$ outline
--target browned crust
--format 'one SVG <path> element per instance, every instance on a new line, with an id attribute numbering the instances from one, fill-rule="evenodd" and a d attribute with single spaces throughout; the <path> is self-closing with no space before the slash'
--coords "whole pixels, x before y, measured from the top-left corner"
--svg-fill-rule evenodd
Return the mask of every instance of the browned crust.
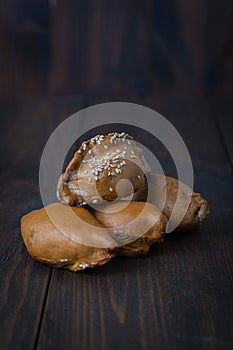
<path id="1" fill-rule="evenodd" d="M 141 236 L 132 242 L 121 246 L 117 249 L 117 254 L 132 257 L 141 256 L 147 254 L 149 250 L 151 245 L 157 243 L 162 243 L 165 232 L 167 221 L 166 217 L 157 210 L 154 206 L 150 204 L 146 204 L 146 208 L 142 218 L 140 218 L 140 221 L 134 224 L 138 226 L 136 228 L 132 222 L 138 216 L 144 208 L 145 204 L 141 202 L 130 202 L 126 208 L 121 211 L 114 213 L 110 214 L 100 211 L 95 210 L 94 215 L 105 227 L 114 229 L 117 228 L 117 232 L 121 232 L 126 235 L 130 232 L 136 230 L 143 233 L 145 220 L 151 223 L 150 229 Z M 116 208 L 121 204 L 119 202 L 108 205 L 107 207 Z"/>
<path id="2" fill-rule="evenodd" d="M 150 201 L 160 209 L 161 209 L 164 215 L 169 219 L 171 215 L 173 209 L 176 202 L 178 189 L 179 185 L 181 186 L 181 195 L 185 197 L 190 192 L 190 188 L 188 186 L 176 179 L 171 177 L 165 176 L 165 187 L 164 184 L 164 179 L 163 175 L 157 174 L 148 175 L 152 184 L 152 193 L 150 193 Z M 176 229 L 176 231 L 189 231 L 198 228 L 203 220 L 207 218 L 209 214 L 209 209 L 208 202 L 198 193 L 193 191 L 191 194 L 191 200 L 187 211 L 184 217 Z M 144 186 L 144 190 L 140 191 L 140 196 L 137 197 L 137 200 L 146 201 L 147 199 L 147 186 Z M 165 203 L 163 203 L 163 198 L 165 195 Z M 182 202 L 179 204 L 182 205 Z"/>
<path id="3" fill-rule="evenodd" d="M 103 200 L 112 201 L 117 198 L 116 185 L 121 179 L 128 179 L 133 186 L 134 192 L 137 192 L 142 186 L 144 182 L 144 172 L 148 172 L 150 170 L 143 157 L 142 151 L 134 143 L 133 139 L 130 135 L 123 133 L 111 133 L 107 135 L 99 135 L 87 141 L 83 142 L 82 146 L 75 152 L 73 157 L 63 174 L 59 177 L 57 188 L 57 197 L 61 203 L 69 205 L 82 206 L 86 204 L 86 201 L 96 201 L 100 204 Z M 98 172 L 98 167 L 95 168 L 97 174 L 84 176 L 82 169 L 87 173 L 87 168 L 84 163 L 87 159 L 90 160 L 89 152 L 97 152 L 100 159 L 108 153 L 103 147 L 110 147 L 111 151 L 119 151 L 119 148 L 127 145 L 127 149 L 136 149 L 143 166 L 139 166 L 132 160 L 128 159 L 126 160 L 127 164 L 123 165 L 121 169 L 115 169 L 101 168 L 101 172 Z M 125 159 L 123 156 L 119 158 L 119 166 L 124 163 Z M 120 196 L 123 198 L 129 194 L 127 191 Z M 95 183 L 96 191 L 92 190 L 92 183 Z M 133 150 L 131 157 L 136 157 Z M 122 140 L 122 144 L 118 142 Z M 84 200 L 84 192 L 86 196 Z M 90 180 L 90 185 L 87 180 Z"/>
<path id="4" fill-rule="evenodd" d="M 87 267 L 92 267 L 104 264 L 115 257 L 116 253 L 115 249 L 99 248 L 89 246 L 81 244 L 69 238 L 69 236 L 58 230 L 48 216 L 45 208 L 35 210 L 22 217 L 21 222 L 21 228 L 22 236 L 29 254 L 35 259 L 54 267 L 61 267 L 69 269 L 73 271 L 85 269 Z M 83 223 L 79 230 L 85 230 L 86 226 L 86 232 L 77 232 L 77 234 L 85 235 L 89 233 L 90 227 L 84 223 L 87 223 L 98 228 L 100 233 L 102 225 L 94 218 L 90 212 L 83 208 L 79 208 L 73 207 L 72 210 L 82 219 Z M 60 209 L 65 210 L 69 208 L 59 203 L 55 203 L 49 206 L 54 210 Z M 102 236 L 106 235 L 105 230 Z"/>

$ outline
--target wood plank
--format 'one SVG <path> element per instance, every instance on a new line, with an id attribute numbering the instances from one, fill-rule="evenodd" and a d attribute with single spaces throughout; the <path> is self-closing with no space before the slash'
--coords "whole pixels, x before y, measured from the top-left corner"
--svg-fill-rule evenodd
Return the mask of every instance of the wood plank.
<path id="1" fill-rule="evenodd" d="M 45 142 L 55 127 L 70 113 L 80 108 L 81 104 L 80 99 L 67 99 L 69 106 L 63 101 L 58 102 L 54 101 L 50 102 L 44 99 L 38 100 L 22 99 L 0 99 L 2 125 L 0 142 L 1 150 L 1 173 L 0 177 L 1 191 L 1 197 L 0 236 L 1 240 L 0 249 L 0 317 L 1 321 L 0 334 L 1 349 L 33 349 L 35 344 L 43 313 L 44 305 L 51 274 L 51 269 L 35 261 L 28 256 L 20 232 L 20 219 L 22 215 L 29 211 L 42 206 L 38 185 L 38 177 L 39 163 Z"/>
<path id="2" fill-rule="evenodd" d="M 219 98 L 217 99 L 211 99 L 211 101 L 210 101 L 213 114 L 214 114 L 218 127 L 219 127 L 223 145 L 226 151 L 231 164 L 233 170 L 233 140 L 232 136 L 233 124 L 233 99 L 231 98 Z"/>
<path id="3" fill-rule="evenodd" d="M 53 273 L 37 348 L 56 349 L 72 348 L 93 349 L 129 349 L 198 349 L 231 349 L 232 329 L 230 323 L 232 316 L 231 302 L 232 292 L 232 250 L 231 220 L 232 214 L 232 204 L 231 195 L 233 188 L 230 169 L 209 105 L 199 100 L 177 100 L 168 99 L 158 101 L 148 100 L 140 101 L 162 113 L 177 127 L 187 145 L 194 163 L 195 179 L 195 188 L 207 198 L 210 204 L 211 215 L 201 228 L 188 234 L 176 234 L 168 236 L 164 243 L 153 248 L 148 257 L 137 259 L 118 258 L 106 265 L 96 269 L 75 274 L 67 271 L 54 270 Z"/>

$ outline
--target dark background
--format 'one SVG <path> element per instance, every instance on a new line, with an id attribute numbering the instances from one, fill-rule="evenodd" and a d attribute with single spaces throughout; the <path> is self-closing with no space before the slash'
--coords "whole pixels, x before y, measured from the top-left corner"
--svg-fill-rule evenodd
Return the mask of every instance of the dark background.
<path id="1" fill-rule="evenodd" d="M 135 96 L 233 96 L 233 2 L 229 0 L 140 0 L 65 0 L 0 0 L 0 96 L 46 96 L 62 95 L 109 96 L 116 98 Z"/>
<path id="2" fill-rule="evenodd" d="M 4 350 L 64 350 L 68 349 L 97 350 L 156 350 L 233 350 L 233 282 L 232 265 L 233 169 L 233 19 L 233 0 L 185 0 L 127 0 L 56 0 L 0 0 L 0 236 L 0 348 Z M 177 233 L 166 236 L 163 244 L 152 247 L 147 257 L 133 259 L 118 257 L 104 266 L 75 273 L 46 266 L 32 259 L 28 254 L 21 235 L 20 220 L 25 213 L 42 207 L 39 188 L 39 166 L 43 149 L 50 135 L 67 117 L 81 109 L 98 103 L 120 101 L 137 103 L 157 111 L 167 118 L 179 132 L 189 151 L 193 164 L 195 178 L 194 189 L 207 199 L 210 207 L 210 215 L 198 230 L 187 233 Z M 135 137 L 155 153 L 167 175 L 173 175 L 168 153 L 144 132 L 139 131 Z M 71 158 L 73 148 L 67 156 Z M 107 129 L 101 128 L 101 134 Z"/>

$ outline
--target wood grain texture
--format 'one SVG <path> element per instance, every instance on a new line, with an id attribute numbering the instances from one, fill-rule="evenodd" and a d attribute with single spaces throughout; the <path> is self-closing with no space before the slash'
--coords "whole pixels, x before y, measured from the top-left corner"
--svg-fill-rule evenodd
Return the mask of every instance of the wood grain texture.
<path id="1" fill-rule="evenodd" d="M 233 125 L 233 103 L 232 99 L 226 98 L 220 98 L 222 99 L 218 99 L 218 103 L 214 98 L 210 102 L 213 114 L 215 117 L 216 123 L 220 131 L 221 138 L 223 146 L 229 159 L 231 165 L 233 170 L 233 139 L 232 135 Z"/>
<path id="2" fill-rule="evenodd" d="M 209 201 L 211 213 L 209 219 L 199 229 L 188 234 L 176 234 L 168 236 L 164 243 L 153 248 L 148 257 L 135 259 L 118 258 L 106 265 L 91 271 L 76 274 L 64 271 L 54 270 L 52 276 L 41 329 L 38 339 L 38 349 L 70 348 L 95 349 L 156 349 L 217 349 L 230 349 L 232 345 L 232 328 L 230 322 L 232 318 L 232 239 L 231 231 L 232 203 L 231 195 L 233 188 L 231 171 L 227 157 L 222 146 L 219 134 L 209 104 L 195 100 L 164 99 L 166 100 L 142 100 L 137 102 L 154 108 L 166 116 L 175 126 L 187 144 L 193 160 L 195 173 L 195 189 L 201 192 Z"/>
<path id="3" fill-rule="evenodd" d="M 232 21 L 233 3 L 228 0 L 217 1 L 209 0 L 196 0 L 191 2 L 186 0 L 140 1 L 69 0 L 63 1 L 31 0 L 0 0 L 0 96 L 26 96 L 82 94 L 105 96 L 155 96 L 179 95 L 188 96 L 211 96 L 215 95 L 232 96 L 233 62 L 232 38 L 233 30 Z"/>
<path id="4" fill-rule="evenodd" d="M 72 113 L 89 104 L 103 102 L 103 99 L 85 100 L 81 98 L 71 97 L 58 99 L 0 99 L 2 118 L 0 146 L 1 146 L 1 186 L 0 279 L 0 311 L 1 323 L 0 334 L 1 348 L 6 349 L 102 349 L 189 349 L 220 350 L 231 349 L 233 333 L 232 326 L 232 225 L 232 171 L 223 141 L 227 143 L 224 132 L 219 129 L 215 119 L 223 115 L 231 115 L 231 106 L 216 102 L 213 115 L 213 101 L 207 102 L 200 99 L 146 99 L 133 101 L 153 108 L 168 118 L 181 134 L 188 147 L 194 164 L 195 180 L 195 189 L 209 200 L 211 213 L 200 229 L 187 234 L 170 234 L 163 244 L 153 247 L 146 258 L 126 258 L 120 257 L 101 267 L 77 273 L 61 270 L 52 269 L 32 260 L 28 255 L 22 243 L 19 226 L 19 219 L 24 213 L 42 206 L 38 186 L 38 169 L 40 158 L 45 142 L 56 126 Z M 158 158 L 164 163 L 168 158 L 168 154 L 156 143 Z M 167 166 L 166 172 L 173 171 L 173 167 Z"/>
<path id="5" fill-rule="evenodd" d="M 0 316 L 1 322 L 0 339 L 1 349 L 33 349 L 36 341 L 43 311 L 50 279 L 51 269 L 36 262 L 29 257 L 22 240 L 20 229 L 20 219 L 22 215 L 31 210 L 42 206 L 38 185 L 38 174 L 40 157 L 48 137 L 55 127 L 70 113 L 80 108 L 80 99 L 69 99 L 65 101 L 50 102 L 45 100 L 38 100 L 0 99 L 1 111 L 1 136 L 0 140 L 1 154 L 1 173 L 0 177 L 1 191 L 0 208 L 1 206 L 0 253 Z"/>

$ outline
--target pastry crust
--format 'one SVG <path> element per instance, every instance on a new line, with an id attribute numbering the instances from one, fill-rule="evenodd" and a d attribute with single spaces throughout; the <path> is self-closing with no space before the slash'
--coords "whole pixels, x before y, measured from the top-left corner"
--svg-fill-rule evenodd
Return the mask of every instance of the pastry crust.
<path id="1" fill-rule="evenodd" d="M 21 228 L 22 236 L 29 254 L 35 259 L 52 266 L 66 268 L 73 271 L 82 270 L 86 268 L 104 264 L 115 257 L 116 253 L 114 248 L 98 248 L 94 246 L 89 246 L 78 242 L 83 242 L 87 241 L 86 235 L 90 235 L 94 245 L 99 246 L 103 245 L 111 247 L 115 245 L 114 241 L 106 232 L 103 227 L 93 216 L 90 212 L 83 208 L 69 207 L 59 203 L 53 203 L 45 208 L 34 210 L 21 218 Z M 75 223 L 76 215 L 81 219 L 77 226 Z"/>
<path id="2" fill-rule="evenodd" d="M 111 133 L 105 136 L 100 134 L 83 143 L 81 147 L 75 153 L 65 172 L 60 176 L 57 187 L 57 196 L 60 202 L 69 205 L 82 206 L 86 204 L 100 204 L 106 201 L 111 201 L 124 198 L 131 194 L 132 190 L 128 183 L 122 182 L 120 188 L 117 188 L 117 184 L 120 184 L 119 180 L 129 180 L 133 188 L 133 193 L 135 193 L 142 187 L 145 180 L 144 175 L 149 173 L 150 169 L 144 158 L 142 150 L 137 146 L 132 137 L 124 133 Z"/>
<path id="3" fill-rule="evenodd" d="M 178 203 L 179 207 L 182 208 L 183 203 L 187 198 L 187 196 L 191 196 L 191 200 L 187 211 L 184 217 L 177 227 L 175 231 L 189 231 L 198 228 L 200 224 L 203 220 L 207 218 L 209 211 L 208 204 L 206 200 L 202 198 L 200 194 L 193 191 L 186 185 L 180 181 L 174 178 L 157 174 L 153 174 L 148 176 L 148 180 L 151 183 L 150 192 L 148 196 L 148 200 L 159 208 L 168 219 L 170 218 L 172 211 L 176 202 L 179 185 L 181 190 L 181 195 L 180 199 Z M 148 189 L 145 184 L 136 200 L 147 201 L 147 193 Z"/>
<path id="4" fill-rule="evenodd" d="M 103 226 L 107 227 L 116 240 L 119 236 L 119 243 L 118 254 L 133 257 L 147 254 L 151 245 L 155 243 L 159 243 L 163 241 L 163 234 L 164 236 L 167 221 L 166 217 L 152 205 L 148 203 L 136 202 L 129 202 L 128 204 L 120 201 L 106 205 L 102 210 L 94 210 L 94 215 L 98 221 L 102 223 Z M 134 240 L 129 243 L 122 245 L 122 241 L 124 244 L 130 236 Z M 122 209 L 122 205 L 128 205 Z"/>

